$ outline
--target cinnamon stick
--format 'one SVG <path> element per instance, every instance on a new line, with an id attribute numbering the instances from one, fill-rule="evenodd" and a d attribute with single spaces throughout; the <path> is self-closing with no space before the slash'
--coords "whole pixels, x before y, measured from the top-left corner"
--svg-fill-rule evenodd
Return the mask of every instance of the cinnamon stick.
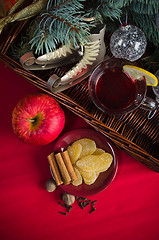
<path id="1" fill-rule="evenodd" d="M 63 182 L 61 178 L 59 170 L 57 165 L 56 162 L 54 155 L 54 153 L 52 153 L 48 156 L 47 157 L 47 158 L 51 167 L 52 172 L 55 179 L 56 185 L 58 186 L 62 184 L 63 184 Z"/>
<path id="2" fill-rule="evenodd" d="M 62 151 L 62 156 L 67 169 L 72 181 L 78 180 L 77 179 L 77 177 L 71 162 L 69 155 L 67 150 L 63 152 Z"/>
<path id="3" fill-rule="evenodd" d="M 69 184 L 71 180 L 70 176 L 67 169 L 62 157 L 61 153 L 57 153 L 55 156 L 58 166 L 60 170 L 61 174 L 64 184 L 65 185 Z"/>

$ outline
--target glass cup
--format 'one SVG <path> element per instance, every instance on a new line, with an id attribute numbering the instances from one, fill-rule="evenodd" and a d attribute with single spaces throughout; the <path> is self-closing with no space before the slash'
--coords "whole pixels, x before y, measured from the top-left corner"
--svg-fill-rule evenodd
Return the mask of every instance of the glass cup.
<path id="1" fill-rule="evenodd" d="M 129 61 L 122 59 L 112 58 L 107 60 L 106 60 L 99 64 L 94 70 L 89 78 L 88 87 L 90 96 L 95 105 L 101 110 L 106 113 L 111 114 L 118 114 L 116 115 L 125 114 L 131 112 L 140 107 L 141 109 L 149 110 L 148 119 L 152 118 L 157 110 L 159 104 L 154 100 L 146 96 L 147 89 L 145 77 L 144 76 L 139 79 L 132 79 L 124 73 L 123 68 L 124 65 L 133 65 Z"/>

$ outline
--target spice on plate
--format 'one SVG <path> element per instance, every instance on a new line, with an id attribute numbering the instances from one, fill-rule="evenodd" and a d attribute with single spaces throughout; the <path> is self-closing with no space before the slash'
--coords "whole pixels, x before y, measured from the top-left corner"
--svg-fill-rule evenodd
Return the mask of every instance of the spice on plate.
<path id="1" fill-rule="evenodd" d="M 71 178 L 71 181 L 73 181 L 77 180 L 77 176 L 76 175 L 70 159 L 69 155 L 67 150 L 61 153 L 65 164 Z"/>
<path id="2" fill-rule="evenodd" d="M 59 170 L 54 156 L 54 153 L 52 153 L 47 157 L 49 162 L 49 163 L 51 167 L 52 172 L 54 176 L 55 180 L 57 186 L 61 185 L 63 182 L 61 178 Z"/>
<path id="3" fill-rule="evenodd" d="M 75 172 L 74 167 L 73 167 L 69 156 L 67 150 L 66 151 L 57 153 L 55 155 L 53 152 L 47 157 L 54 177 L 57 185 L 58 186 L 62 184 L 67 185 L 76 180 L 77 180 L 77 177 Z"/>
<path id="4" fill-rule="evenodd" d="M 61 174 L 64 184 L 64 185 L 68 185 L 70 183 L 71 179 L 65 164 L 62 157 L 61 153 L 60 152 L 56 154 L 55 153 L 55 158 Z"/>

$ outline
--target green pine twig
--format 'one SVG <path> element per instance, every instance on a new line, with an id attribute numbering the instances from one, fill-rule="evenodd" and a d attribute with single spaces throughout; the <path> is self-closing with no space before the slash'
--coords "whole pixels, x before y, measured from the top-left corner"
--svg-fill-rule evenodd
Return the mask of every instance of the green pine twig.
<path id="1" fill-rule="evenodd" d="M 88 37 L 90 28 L 90 25 L 84 21 L 85 15 L 83 11 L 83 5 L 79 2 L 84 0 L 62 1 L 55 1 L 56 5 L 51 5 L 54 3 L 51 1 L 48 2 L 47 10 L 40 16 L 41 20 L 36 31 L 34 36 L 30 42 L 31 44 L 31 48 L 36 47 L 36 51 L 35 53 L 39 54 L 44 52 L 45 49 L 47 54 L 48 53 L 55 50 L 58 44 L 63 44 L 68 45 L 72 42 L 75 46 L 81 43 L 81 44 L 88 41 Z"/>

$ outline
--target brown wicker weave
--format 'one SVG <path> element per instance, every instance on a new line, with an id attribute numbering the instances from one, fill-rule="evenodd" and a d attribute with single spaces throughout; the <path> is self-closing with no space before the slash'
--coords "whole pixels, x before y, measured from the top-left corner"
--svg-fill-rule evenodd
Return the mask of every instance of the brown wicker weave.
<path id="1" fill-rule="evenodd" d="M 12 41 L 18 42 L 19 36 L 22 35 L 22 31 L 26 28 L 27 21 L 10 24 L 8 29 L 4 29 L 0 37 L 0 60 L 6 64 L 20 75 L 36 86 L 40 89 L 56 98 L 57 101 L 64 105 L 70 110 L 85 120 L 96 129 L 104 134 L 109 138 L 120 148 L 139 161 L 143 163 L 155 171 L 159 172 L 159 109 L 151 120 L 146 119 L 148 114 L 145 110 L 139 109 L 131 113 L 120 116 L 109 115 L 105 114 L 99 110 L 97 108 L 92 102 L 89 96 L 87 83 L 89 79 L 86 79 L 79 84 L 61 93 L 54 94 L 49 91 L 46 86 L 46 81 L 51 74 L 56 73 L 59 77 L 63 76 L 70 66 L 44 71 L 27 71 L 23 69 L 19 62 L 14 61 L 10 55 L 9 57 L 9 48 Z M 112 58 L 109 48 L 109 36 L 106 37 L 107 54 Z M 153 98 L 154 96 L 150 87 L 148 90 L 148 95 Z"/>

